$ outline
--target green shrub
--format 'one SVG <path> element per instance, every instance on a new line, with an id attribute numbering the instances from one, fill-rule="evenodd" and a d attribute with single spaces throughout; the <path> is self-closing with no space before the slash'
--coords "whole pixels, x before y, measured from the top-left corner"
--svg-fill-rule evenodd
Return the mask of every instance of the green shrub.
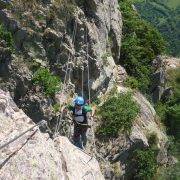
<path id="1" fill-rule="evenodd" d="M 180 104 L 175 104 L 175 105 L 170 107 L 167 109 L 166 120 L 166 125 L 170 128 L 168 129 L 170 134 L 175 136 L 176 139 L 180 139 Z"/>
<path id="2" fill-rule="evenodd" d="M 55 113 L 59 112 L 61 107 L 61 105 L 57 103 L 55 105 L 54 103 L 53 109 Z"/>
<path id="3" fill-rule="evenodd" d="M 121 51 L 121 55 L 120 62 L 125 68 L 129 75 L 133 77 L 137 80 L 139 85 L 139 89 L 143 92 L 148 92 L 149 87 L 151 80 L 150 78 L 152 73 L 153 73 L 153 69 L 151 67 L 152 60 L 158 55 L 164 52 L 165 48 L 165 43 L 159 32 L 147 22 L 141 19 L 137 12 L 133 10 L 132 5 L 132 1 L 128 0 L 119 0 L 119 3 L 123 18 L 123 35 Z"/>
<path id="4" fill-rule="evenodd" d="M 148 137 L 148 143 L 151 148 L 157 148 L 158 138 L 157 139 L 157 135 L 154 131 L 154 133 L 151 133 Z"/>
<path id="5" fill-rule="evenodd" d="M 166 117 L 167 108 L 167 104 L 165 103 L 159 102 L 155 105 L 155 109 L 158 115 L 162 121 L 163 123 L 165 121 Z"/>
<path id="6" fill-rule="evenodd" d="M 166 0 L 158 1 L 160 0 L 144 1 L 144 0 L 137 3 L 135 4 L 137 9 L 141 15 L 143 19 L 144 19 L 151 23 L 161 32 L 163 37 L 165 38 L 168 43 L 168 50 L 171 55 L 176 56 L 180 56 L 180 53 L 179 48 L 180 50 L 179 36 L 180 32 L 179 31 L 180 26 L 179 23 L 179 16 L 180 8 L 179 4 L 180 1 L 176 0 Z M 174 8 L 171 7 L 174 6 Z"/>
<path id="7" fill-rule="evenodd" d="M 119 94 L 109 97 L 105 102 L 99 109 L 99 110 L 98 114 L 101 116 L 102 120 L 102 122 L 97 131 L 97 134 L 100 136 L 111 137 L 117 137 L 120 130 L 127 132 L 130 132 L 133 122 L 137 116 L 139 112 L 139 107 L 132 99 L 132 95 L 129 93 L 125 94 Z"/>
<path id="8" fill-rule="evenodd" d="M 157 152 L 154 150 L 150 148 L 149 149 L 143 150 L 136 150 L 134 153 L 134 160 L 137 166 L 136 165 L 137 170 L 136 177 L 139 179 L 152 179 L 155 175 L 157 171 L 158 166 L 157 163 Z"/>
<path id="9" fill-rule="evenodd" d="M 12 34 L 5 29 L 3 25 L 0 24 L 0 40 L 4 40 L 6 42 L 7 46 L 11 48 L 11 50 L 13 50 L 14 42 L 12 36 Z"/>
<path id="10" fill-rule="evenodd" d="M 124 85 L 133 89 L 137 89 L 138 87 L 138 81 L 133 77 L 129 77 L 125 80 Z"/>
<path id="11" fill-rule="evenodd" d="M 60 85 L 61 83 L 60 78 L 51 74 L 48 69 L 42 68 L 39 69 L 34 73 L 33 80 L 32 80 L 35 85 L 40 85 L 43 89 L 46 95 L 50 96 L 54 96 L 56 92 L 58 92 L 60 89 Z"/>

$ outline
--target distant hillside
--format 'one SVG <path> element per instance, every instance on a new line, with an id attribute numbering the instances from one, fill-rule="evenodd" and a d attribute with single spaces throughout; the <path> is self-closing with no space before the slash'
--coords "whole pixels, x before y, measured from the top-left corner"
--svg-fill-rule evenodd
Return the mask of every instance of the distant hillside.
<path id="1" fill-rule="evenodd" d="M 147 1 L 139 0 L 134 0 L 136 1 L 135 5 L 142 17 L 153 24 L 153 25 L 157 27 L 164 37 L 168 43 L 169 49 L 168 47 L 169 52 L 167 52 L 171 55 L 176 56 L 180 56 L 180 7 L 180 1 L 178 0 L 150 0 L 152 1 L 146 0 Z"/>

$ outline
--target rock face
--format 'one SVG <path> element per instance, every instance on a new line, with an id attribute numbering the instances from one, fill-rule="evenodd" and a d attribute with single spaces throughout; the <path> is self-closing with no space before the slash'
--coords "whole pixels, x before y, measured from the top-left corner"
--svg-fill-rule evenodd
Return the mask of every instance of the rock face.
<path id="1" fill-rule="evenodd" d="M 156 103 L 161 100 L 165 101 L 169 99 L 173 93 L 171 87 L 167 87 L 167 81 L 166 76 L 167 76 L 166 72 L 170 69 L 180 68 L 180 60 L 175 58 L 166 57 L 160 56 L 158 56 L 153 62 L 153 66 L 155 69 L 155 71 L 153 75 L 152 76 L 152 84 L 151 89 L 153 102 Z"/>
<path id="2" fill-rule="evenodd" d="M 56 98 L 55 102 L 53 98 L 48 108 L 43 110 L 43 101 L 49 101 L 44 97 L 41 96 L 34 106 L 34 101 L 32 97 L 33 88 L 31 80 L 33 72 L 40 66 L 49 67 L 53 73 L 59 76 L 64 80 L 67 65 L 69 66 L 68 73 L 68 79 L 66 83 L 65 93 L 68 97 L 68 94 L 80 93 L 82 89 L 81 85 L 83 80 L 83 87 L 85 96 L 88 95 L 87 89 L 88 85 L 87 64 L 87 53 L 90 70 L 90 87 L 94 98 L 101 93 L 113 87 L 118 71 L 115 62 L 118 62 L 120 55 L 120 51 L 122 31 L 122 19 L 117 0 L 107 0 L 103 1 L 97 0 L 89 0 L 85 1 L 73 3 L 63 1 L 59 4 L 55 1 L 37 1 L 38 4 L 30 3 L 20 3 L 12 2 L 12 8 L 4 9 L 0 10 L 0 20 L 8 30 L 12 33 L 16 50 L 10 61 L 4 48 L 2 50 L 2 55 L 4 59 L 3 69 L 4 75 L 9 78 L 2 77 L 2 84 L 1 88 L 5 90 L 9 90 L 12 96 L 19 107 L 23 108 L 28 115 L 36 121 L 34 113 L 35 109 L 40 118 L 53 119 L 58 119 L 52 114 L 47 115 L 45 112 L 50 108 L 52 109 L 52 105 L 56 103 L 61 103 L 60 99 Z M 83 68 L 84 78 L 80 77 Z M 23 74 L 18 71 L 26 69 Z M 13 63 L 13 68 L 9 69 Z M 8 86 L 13 83 L 13 86 Z M 62 95 L 57 94 L 57 97 Z"/>
<path id="3" fill-rule="evenodd" d="M 148 138 L 151 134 L 155 134 L 157 138 L 157 144 L 159 148 L 161 154 L 161 149 L 166 152 L 165 148 L 167 140 L 166 134 L 162 126 L 158 122 L 155 111 L 153 107 L 145 97 L 139 92 L 135 92 L 133 95 L 134 100 L 139 104 L 140 108 L 140 113 L 134 123 L 130 134 L 121 133 L 118 138 L 107 139 L 109 141 L 104 141 L 100 139 L 96 139 L 97 149 L 99 155 L 104 158 L 103 161 L 100 157 L 101 166 L 106 179 L 110 180 L 111 179 L 118 179 L 123 178 L 132 179 L 132 177 L 134 170 L 133 164 L 128 163 L 131 157 L 134 150 L 137 149 L 145 148 L 149 147 Z M 119 85 L 118 92 L 123 93 L 130 90 Z M 167 152 L 166 155 L 162 157 L 161 161 L 165 161 L 168 157 Z M 163 163 L 166 164 L 167 162 Z M 97 123 L 98 125 L 98 120 Z"/>
<path id="4" fill-rule="evenodd" d="M 104 179 L 102 175 L 97 161 L 92 157 L 73 146 L 66 137 L 57 137 L 54 141 L 50 139 L 48 134 L 42 134 L 37 127 L 35 128 L 17 140 L 0 150 L 0 179 L 4 180 L 7 179 L 56 179 L 62 180 L 71 179 L 87 179 L 85 180 L 97 179 L 99 180 Z M 6 93 L 0 89 L 0 145 L 6 142 L 34 125 L 33 121 L 23 113 L 23 111 L 18 108 L 10 97 L 9 93 Z"/>
<path id="5" fill-rule="evenodd" d="M 5 90 L 0 92 L 0 135 L 1 143 L 32 126 L 33 122 L 37 122 L 43 119 L 47 120 L 49 124 L 53 126 L 59 117 L 54 112 L 53 106 L 59 104 L 68 103 L 72 101 L 73 96 L 80 94 L 83 88 L 84 92 L 84 96 L 88 98 L 88 64 L 89 66 L 89 85 L 91 90 L 92 100 L 105 95 L 117 85 L 119 92 L 127 92 L 129 89 L 123 87 L 123 83 L 127 76 L 125 69 L 118 64 L 119 60 L 122 34 L 122 18 L 119 9 L 118 0 L 91 0 L 81 1 L 77 0 L 73 1 L 65 0 L 60 1 L 48 0 L 40 0 L 36 1 L 13 1 L 12 6 L 7 9 L 0 9 L 0 20 L 7 29 L 12 33 L 15 46 L 13 54 L 5 43 L 0 38 L 0 89 Z M 21 178 L 36 179 L 40 178 L 49 179 L 103 179 L 97 161 L 76 148 L 64 137 L 59 137 L 52 141 L 47 134 L 41 134 L 39 130 L 35 130 L 28 133 L 24 136 L 4 149 L 0 150 L 0 176 L 4 179 L 17 179 Z M 154 109 L 143 95 L 136 91 L 134 98 L 140 106 L 141 112 L 133 126 L 131 134 L 120 134 L 117 139 L 111 139 L 107 142 L 102 142 L 96 139 L 96 151 L 94 145 L 92 131 L 89 144 L 87 151 L 95 153 L 100 161 L 103 172 L 106 179 L 119 179 L 123 177 L 125 173 L 132 170 L 127 161 L 133 150 L 138 147 L 148 147 L 148 133 L 157 133 L 159 147 L 163 147 L 166 141 L 166 136 L 156 121 L 156 115 Z M 36 86 L 32 83 L 33 73 L 40 67 L 46 67 L 54 74 L 60 77 L 65 84 L 63 91 L 58 92 L 53 98 L 45 96 L 40 87 Z M 161 59 L 154 65 L 158 67 L 154 77 L 154 86 L 151 88 L 156 100 L 162 99 L 163 94 L 170 94 L 169 90 L 162 86 L 165 81 L 164 71 L 162 67 Z M 17 106 L 22 109 L 31 119 L 28 118 Z M 7 92 L 9 91 L 15 103 L 14 103 Z M 159 158 L 162 163 L 165 158 Z M 97 118 L 95 125 L 98 124 Z M 63 122 L 60 127 L 64 126 Z"/>

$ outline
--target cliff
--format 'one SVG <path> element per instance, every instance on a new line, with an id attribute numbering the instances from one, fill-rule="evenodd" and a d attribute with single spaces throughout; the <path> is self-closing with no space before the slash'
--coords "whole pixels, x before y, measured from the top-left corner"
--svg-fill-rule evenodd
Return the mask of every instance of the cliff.
<path id="1" fill-rule="evenodd" d="M 43 119 L 46 121 L 50 130 L 44 127 L 39 132 L 39 129 L 29 132 L 21 138 L 7 147 L 1 150 L 1 161 L 0 176 L 4 179 L 34 178 L 55 179 L 104 179 L 122 178 L 127 173 L 136 169 L 132 164 L 128 163 L 134 150 L 138 148 L 147 148 L 150 146 L 148 140 L 151 134 L 157 135 L 157 147 L 160 149 L 158 158 L 158 162 L 163 165 L 171 163 L 172 158 L 169 158 L 166 147 L 167 137 L 164 128 L 160 122 L 153 107 L 144 95 L 137 90 L 133 90 L 126 87 L 124 83 L 128 76 L 125 69 L 120 64 L 120 60 L 122 33 L 122 17 L 117 0 L 76 0 L 50 0 L 46 1 L 42 0 L 25 1 L 21 0 L 16 0 L 7 5 L 0 6 L 0 21 L 5 28 L 6 34 L 10 33 L 9 39 L 13 41 L 13 49 L 11 43 L 5 38 L 0 37 L 0 89 L 0 130 L 1 143 L 5 142 L 12 137 L 20 133 Z M 111 138 L 107 141 L 101 140 L 94 136 L 94 131 L 102 120 L 97 116 L 94 117 L 93 129 L 91 128 L 88 133 L 89 142 L 85 153 L 73 146 L 67 138 L 62 136 L 52 139 L 44 132 L 48 132 L 52 135 L 60 115 L 55 110 L 56 105 L 59 112 L 61 105 L 69 104 L 76 95 L 82 93 L 87 99 L 90 87 L 92 101 L 99 99 L 103 102 L 115 87 L 119 93 L 131 92 L 134 101 L 138 104 L 140 111 L 133 124 L 131 132 L 129 134 L 121 132 L 117 138 Z M 61 77 L 61 88 L 50 95 L 43 83 L 35 83 L 34 78 L 40 68 L 49 70 L 43 75 L 44 80 L 48 76 L 54 80 L 51 76 Z M 64 118 L 60 125 L 60 134 L 71 138 L 71 126 Z M 98 163 L 92 156 L 95 156 L 99 162 L 104 178 L 101 174 Z"/>

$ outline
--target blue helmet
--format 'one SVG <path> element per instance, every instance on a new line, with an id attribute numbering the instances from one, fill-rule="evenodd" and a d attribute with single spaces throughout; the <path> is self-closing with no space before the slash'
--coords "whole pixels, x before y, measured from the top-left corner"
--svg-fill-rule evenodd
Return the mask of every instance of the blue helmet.
<path id="1" fill-rule="evenodd" d="M 77 98 L 76 96 L 76 99 L 74 101 L 75 104 L 81 106 L 83 106 L 85 102 L 83 97 L 78 96 Z"/>

